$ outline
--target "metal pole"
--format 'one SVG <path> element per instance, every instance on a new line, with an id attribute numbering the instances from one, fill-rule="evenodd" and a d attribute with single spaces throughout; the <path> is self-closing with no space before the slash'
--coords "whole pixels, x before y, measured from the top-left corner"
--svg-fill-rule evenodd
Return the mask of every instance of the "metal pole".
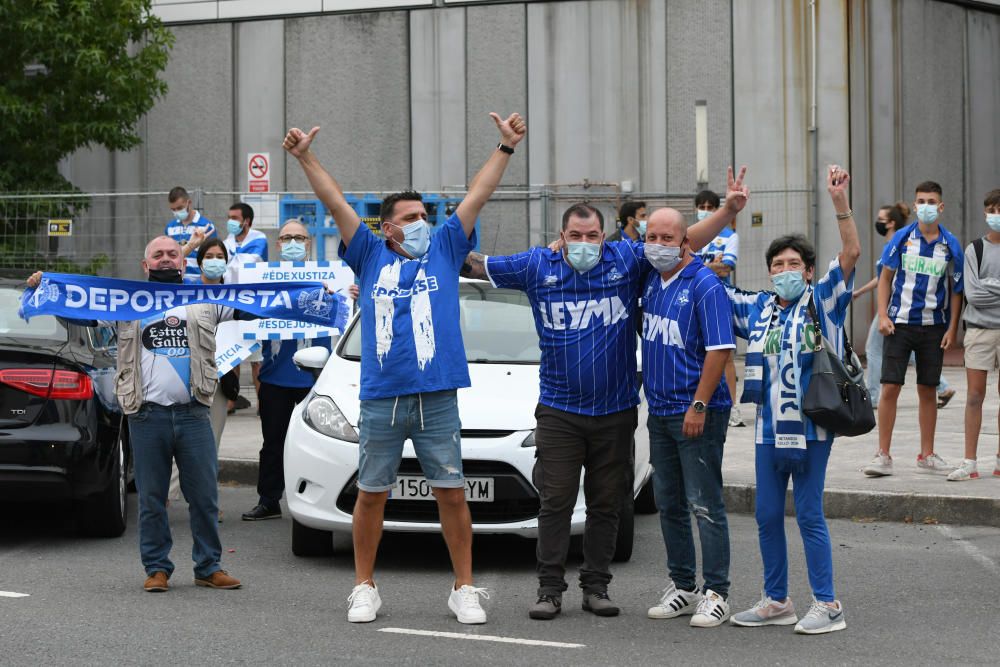
<path id="1" fill-rule="evenodd" d="M 812 199 L 810 209 L 812 228 L 812 240 L 818 257 L 821 257 L 820 250 L 819 220 L 820 172 L 818 152 L 817 99 L 817 5 L 816 0 L 810 0 L 810 47 L 811 69 L 810 104 L 810 122 L 809 129 L 811 146 L 812 174 L 813 182 L 811 190 Z"/>

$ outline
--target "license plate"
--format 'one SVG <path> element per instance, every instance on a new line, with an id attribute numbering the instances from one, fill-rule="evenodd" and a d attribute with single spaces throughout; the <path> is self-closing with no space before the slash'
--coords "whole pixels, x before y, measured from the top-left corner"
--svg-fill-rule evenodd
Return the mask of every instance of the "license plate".
<path id="1" fill-rule="evenodd" d="M 398 476 L 397 485 L 390 492 L 389 498 L 396 500 L 433 500 L 432 488 L 422 476 Z M 494 478 L 466 478 L 465 494 L 467 502 L 494 502 Z"/>

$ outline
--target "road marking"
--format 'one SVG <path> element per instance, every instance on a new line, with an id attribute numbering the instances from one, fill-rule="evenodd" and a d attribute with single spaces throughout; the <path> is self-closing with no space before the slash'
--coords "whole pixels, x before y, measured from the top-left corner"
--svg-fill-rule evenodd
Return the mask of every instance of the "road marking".
<path id="1" fill-rule="evenodd" d="M 29 597 L 29 594 L 13 592 L 5 591 L 0 591 L 0 597 L 16 598 Z"/>
<path id="2" fill-rule="evenodd" d="M 377 631 L 398 634 L 413 635 L 453 639 L 484 641 L 513 644 L 559 648 L 585 648 L 586 644 L 568 643 L 499 636 L 467 634 L 450 632 L 433 631 L 399 628 L 382 628 Z"/>
<path id="3" fill-rule="evenodd" d="M 957 532 L 948 526 L 940 524 L 936 526 L 940 532 L 953 541 L 958 543 L 967 554 L 986 569 L 995 575 L 1000 575 L 1000 566 L 991 558 L 984 553 L 976 546 L 962 537 Z"/>

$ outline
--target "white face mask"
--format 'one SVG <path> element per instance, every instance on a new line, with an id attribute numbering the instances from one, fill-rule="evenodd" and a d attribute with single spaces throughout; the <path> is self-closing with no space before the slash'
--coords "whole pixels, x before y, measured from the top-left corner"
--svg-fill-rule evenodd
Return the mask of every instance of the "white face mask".
<path id="1" fill-rule="evenodd" d="M 644 247 L 645 257 L 658 272 L 664 273 L 672 271 L 682 260 L 682 248 L 679 246 L 668 246 L 651 243 L 647 243 Z"/>

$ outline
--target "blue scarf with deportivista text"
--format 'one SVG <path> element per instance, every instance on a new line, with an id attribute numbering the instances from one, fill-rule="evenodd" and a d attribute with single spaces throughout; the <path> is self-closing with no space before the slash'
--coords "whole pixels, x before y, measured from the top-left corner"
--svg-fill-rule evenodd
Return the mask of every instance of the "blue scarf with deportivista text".
<path id="1" fill-rule="evenodd" d="M 136 281 L 45 272 L 36 289 L 26 289 L 21 298 L 19 314 L 25 321 L 36 315 L 51 315 L 70 319 L 123 321 L 136 320 L 163 313 L 174 307 L 205 303 L 241 310 L 261 317 L 308 322 L 343 329 L 350 310 L 343 295 L 328 293 L 321 282 L 288 282 L 272 283 L 199 285 Z"/>

